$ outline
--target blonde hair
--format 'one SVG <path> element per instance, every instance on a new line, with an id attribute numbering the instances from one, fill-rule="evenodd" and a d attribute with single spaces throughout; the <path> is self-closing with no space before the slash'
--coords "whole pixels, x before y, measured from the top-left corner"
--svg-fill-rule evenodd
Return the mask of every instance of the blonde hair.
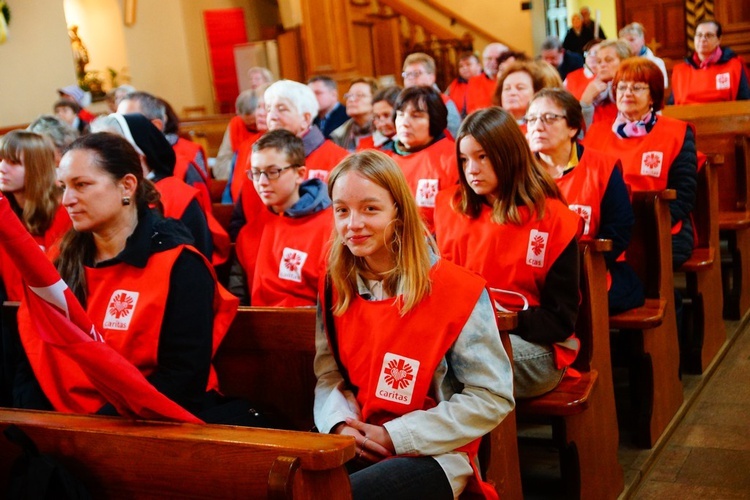
<path id="1" fill-rule="evenodd" d="M 41 236 L 49 229 L 55 216 L 61 201 L 60 193 L 56 186 L 56 174 L 55 151 L 51 142 L 39 134 L 23 130 L 13 130 L 0 139 L 0 159 L 4 159 L 15 164 L 22 164 L 25 170 L 23 191 L 25 200 L 21 215 L 22 221 L 32 235 Z M 9 192 L 9 198 L 16 202 L 15 198 Z"/>
<path id="2" fill-rule="evenodd" d="M 429 275 L 431 264 L 430 252 L 437 254 L 437 247 L 422 219 L 413 196 L 400 169 L 393 159 L 380 151 L 368 150 L 348 156 L 331 172 L 328 187 L 329 196 L 333 199 L 333 187 L 340 178 L 352 172 L 365 178 L 389 192 L 395 203 L 397 214 L 393 222 L 393 240 L 387 243 L 389 250 L 394 254 L 395 266 L 384 275 L 383 288 L 389 294 L 397 297 L 402 316 L 418 304 L 432 290 Z M 332 249 L 329 257 L 328 276 L 338 295 L 332 311 L 338 317 L 345 312 L 358 292 L 356 274 L 370 271 L 364 258 L 354 256 L 345 244 L 340 234 L 334 230 Z"/>

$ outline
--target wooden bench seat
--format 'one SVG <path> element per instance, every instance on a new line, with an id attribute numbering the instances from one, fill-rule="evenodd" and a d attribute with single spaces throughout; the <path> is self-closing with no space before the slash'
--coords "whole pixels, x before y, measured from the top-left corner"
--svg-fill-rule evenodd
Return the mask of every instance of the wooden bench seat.
<path id="1" fill-rule="evenodd" d="M 683 401 L 683 391 L 679 373 L 680 355 L 674 300 L 674 283 L 672 267 L 671 221 L 668 203 L 677 197 L 673 189 L 660 192 L 633 192 L 632 203 L 636 220 L 626 258 L 643 282 L 646 301 L 645 306 L 610 317 L 610 327 L 620 330 L 620 336 L 626 345 L 617 345 L 628 352 L 616 353 L 627 359 L 631 382 L 630 389 L 634 415 L 633 424 L 636 445 L 646 448 L 653 447 L 676 413 Z"/>
<path id="2" fill-rule="evenodd" d="M 552 391 L 539 397 L 528 399 L 519 399 L 517 403 L 519 412 L 523 414 L 541 414 L 549 416 L 568 416 L 583 412 L 589 408 L 590 397 L 598 378 L 598 372 L 594 370 L 580 374 L 579 378 L 567 377 Z"/>
<path id="3" fill-rule="evenodd" d="M 50 455 L 64 465 L 87 489 L 94 499 L 120 498 L 352 498 L 348 476 L 344 464 L 355 455 L 355 441 L 347 437 L 296 432 L 211 425 L 200 425 L 126 420 L 121 418 L 74 415 L 23 410 L 0 409 L 0 431 L 14 424 L 32 439 L 41 453 Z M 0 436 L 0 491 L 6 491 L 12 462 L 21 455 L 21 449 Z"/>
<path id="4" fill-rule="evenodd" d="M 566 498 L 616 499 L 624 488 L 623 472 L 617 458 L 619 435 L 615 406 L 610 355 L 607 294 L 605 281 L 606 267 L 602 253 L 611 249 L 611 240 L 596 240 L 580 244 L 581 280 L 581 304 L 576 325 L 576 334 L 582 346 L 573 367 L 582 375 L 578 378 L 568 376 L 552 391 L 539 397 L 517 400 L 517 411 L 519 422 L 551 423 L 554 444 L 558 447 Z"/>
<path id="5" fill-rule="evenodd" d="M 610 326 L 615 329 L 632 329 L 655 328 L 661 325 L 664 319 L 666 313 L 667 303 L 666 299 L 653 298 L 655 299 L 646 299 L 644 305 L 615 315 L 610 316 Z"/>
<path id="6" fill-rule="evenodd" d="M 690 258 L 682 265 L 682 270 L 690 272 L 697 272 L 708 268 L 713 265 L 716 260 L 715 250 L 712 248 L 698 248 L 693 251 Z"/>
<path id="7" fill-rule="evenodd" d="M 709 156 L 712 165 L 719 166 L 717 175 L 718 193 L 718 221 L 721 240 L 725 242 L 727 249 L 722 256 L 721 270 L 723 291 L 723 317 L 730 319 L 740 319 L 750 308 L 750 206 L 747 202 L 750 198 L 750 101 L 734 101 L 682 106 L 666 106 L 663 111 L 664 115 L 691 122 L 696 128 L 696 145 L 698 150 Z"/>

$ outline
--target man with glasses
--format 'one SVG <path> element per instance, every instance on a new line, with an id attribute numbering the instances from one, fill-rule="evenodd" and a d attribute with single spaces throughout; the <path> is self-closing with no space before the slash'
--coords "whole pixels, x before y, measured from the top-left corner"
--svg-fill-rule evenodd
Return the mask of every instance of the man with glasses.
<path id="1" fill-rule="evenodd" d="M 244 272 L 244 279 L 234 276 L 230 285 L 232 292 L 244 299 L 249 295 L 251 306 L 286 307 L 314 306 L 317 301 L 318 280 L 325 267 L 325 258 L 333 225 L 333 219 L 326 184 L 318 178 L 307 179 L 304 141 L 287 130 L 279 129 L 267 133 L 254 143 L 247 175 L 266 209 L 241 229 L 237 239 L 236 254 Z"/>
<path id="2" fill-rule="evenodd" d="M 683 62 L 675 66 L 672 73 L 672 92 L 667 104 L 688 104 L 740 100 L 750 100 L 750 88 L 742 60 L 729 47 L 721 47 L 722 28 L 720 23 L 714 20 L 703 20 L 697 24 L 694 38 L 695 52 Z"/>
<path id="3" fill-rule="evenodd" d="M 417 52 L 407 56 L 404 62 L 402 75 L 404 83 L 404 88 L 408 88 L 418 86 L 432 87 L 439 93 L 448 111 L 448 124 L 446 128 L 453 138 L 455 137 L 462 120 L 455 103 L 446 95 L 442 94 L 436 83 L 436 67 L 434 59 L 426 53 Z"/>
<path id="4" fill-rule="evenodd" d="M 378 89 L 377 83 L 374 79 L 367 77 L 352 80 L 348 91 L 344 96 L 346 104 L 346 113 L 350 118 L 331 133 L 330 138 L 333 142 L 350 152 L 357 150 L 361 139 L 372 136 L 374 129 L 373 121 L 374 117 L 373 104 L 373 97 Z"/>

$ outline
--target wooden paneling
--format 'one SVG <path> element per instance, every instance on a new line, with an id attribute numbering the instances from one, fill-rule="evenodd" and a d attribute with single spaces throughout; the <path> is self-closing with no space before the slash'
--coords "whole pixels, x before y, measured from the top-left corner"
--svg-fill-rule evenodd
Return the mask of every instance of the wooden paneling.
<path id="1" fill-rule="evenodd" d="M 348 0 L 304 0 L 301 2 L 303 15 L 302 38 L 307 58 L 307 77 L 316 74 L 325 74 L 335 76 L 339 76 L 343 73 L 354 71 L 355 67 L 354 61 L 353 30 Z"/>
<path id="2" fill-rule="evenodd" d="M 354 46 L 357 47 L 356 70 L 359 75 L 376 75 L 376 70 L 374 60 L 374 48 L 373 43 L 374 27 L 373 23 L 355 22 L 353 26 L 353 34 Z"/>
<path id="3" fill-rule="evenodd" d="M 618 29 L 632 22 L 638 22 L 642 24 L 646 32 L 646 43 L 661 58 L 679 61 L 686 55 L 685 20 L 685 9 L 683 0 L 618 0 L 617 6 L 618 22 Z"/>
<path id="4" fill-rule="evenodd" d="M 714 18 L 721 22 L 723 30 L 722 45 L 730 47 L 744 59 L 747 65 L 750 61 L 750 3 L 746 1 L 730 0 L 714 0 Z"/>

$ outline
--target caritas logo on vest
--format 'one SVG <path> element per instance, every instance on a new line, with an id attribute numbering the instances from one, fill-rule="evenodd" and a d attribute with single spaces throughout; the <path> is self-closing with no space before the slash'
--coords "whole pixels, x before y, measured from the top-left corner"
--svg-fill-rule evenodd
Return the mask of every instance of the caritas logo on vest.
<path id="1" fill-rule="evenodd" d="M 127 330 L 133 317 L 139 296 L 139 292 L 123 290 L 115 290 L 112 295 L 108 303 L 104 320 L 102 325 L 104 329 L 115 330 Z"/>
<path id="2" fill-rule="evenodd" d="M 390 353 L 384 355 L 383 363 L 376 391 L 376 397 L 387 400 L 407 405 L 411 403 L 413 393 L 416 379 L 419 369 L 420 361 Z"/>

